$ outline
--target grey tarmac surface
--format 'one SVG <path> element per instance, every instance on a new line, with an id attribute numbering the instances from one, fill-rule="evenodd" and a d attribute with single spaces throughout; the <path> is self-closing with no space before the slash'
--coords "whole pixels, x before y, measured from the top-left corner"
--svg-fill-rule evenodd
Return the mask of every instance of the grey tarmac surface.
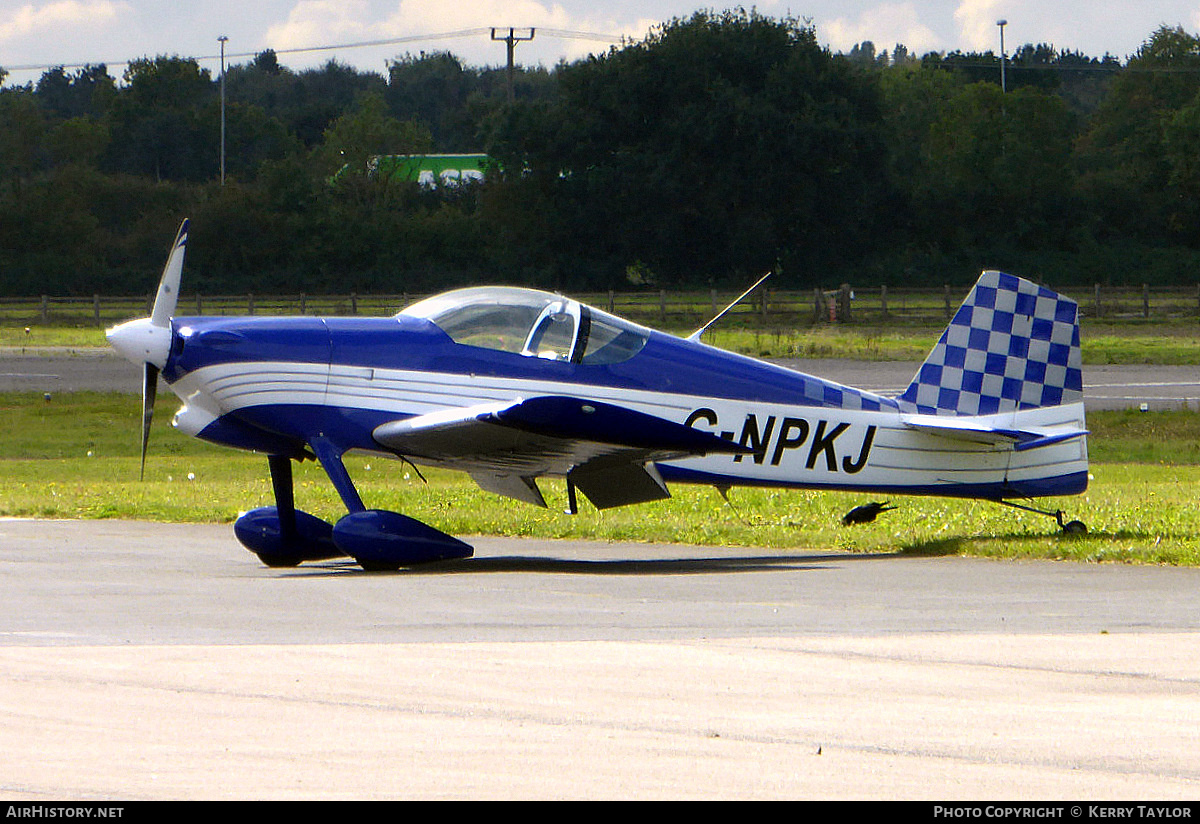
<path id="1" fill-rule="evenodd" d="M 1200 796 L 1199 570 L 581 542 L 477 538 L 475 559 L 392 574 L 369 574 L 341 561 L 270 570 L 235 543 L 230 527 L 0 519 L 0 796 L 10 801 L 264 798 L 671 799 L 1187 800 Z"/>
<path id="2" fill-rule="evenodd" d="M 103 349 L 57 350 L 10 348 L 0 350 L 0 391 L 30 391 L 56 393 L 86 390 L 141 393 L 141 372 L 113 353 Z M 1143 403 L 1153 410 L 1186 408 L 1200 411 L 1200 366 L 1109 365 L 1084 368 L 1085 402 L 1090 409 L 1138 408 Z M 778 360 L 780 364 L 847 385 L 884 394 L 899 394 L 909 384 L 919 364 L 915 362 L 880 362 L 828 359 L 824 360 Z"/>
<path id="3" fill-rule="evenodd" d="M 0 798 L 15 801 L 178 799 L 479 798 L 852 798 L 963 800 L 1195 799 L 1200 793 L 1200 610 L 1195 605 L 1200 571 L 644 545 L 478 539 L 472 561 L 387 575 L 367 575 L 348 563 L 330 562 L 286 570 L 267 570 L 236 543 L 228 526 L 0 520 Z M 140 391 L 138 371 L 106 351 L 23 354 L 0 352 L 0 391 Z M 1090 367 L 1084 372 L 1088 407 L 1198 408 L 1200 369 L 1193 367 Z M 793 362 L 795 368 L 874 391 L 899 392 L 917 364 L 832 361 Z"/>

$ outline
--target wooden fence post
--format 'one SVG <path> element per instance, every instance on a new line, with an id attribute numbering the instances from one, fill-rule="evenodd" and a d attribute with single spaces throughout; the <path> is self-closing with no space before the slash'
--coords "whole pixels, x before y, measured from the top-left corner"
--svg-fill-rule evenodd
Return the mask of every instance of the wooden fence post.
<path id="1" fill-rule="evenodd" d="M 93 294 L 93 313 L 94 321 L 96 326 L 101 326 L 100 307 L 100 296 L 97 294 Z"/>
<path id="2" fill-rule="evenodd" d="M 880 297 L 881 301 L 881 315 L 885 320 L 888 316 L 887 289 L 887 285 L 882 285 L 880 291 L 881 293 Z"/>
<path id="3" fill-rule="evenodd" d="M 1142 289 L 1143 309 L 1143 317 L 1148 318 L 1150 309 L 1148 284 L 1143 283 Z"/>
<path id="4" fill-rule="evenodd" d="M 1094 286 L 1094 309 L 1095 315 L 1098 319 L 1103 316 L 1103 307 L 1101 295 L 1101 287 L 1099 283 L 1095 283 Z"/>
<path id="5" fill-rule="evenodd" d="M 943 286 L 943 292 L 944 310 L 946 319 L 951 318 L 951 297 L 949 284 Z"/>

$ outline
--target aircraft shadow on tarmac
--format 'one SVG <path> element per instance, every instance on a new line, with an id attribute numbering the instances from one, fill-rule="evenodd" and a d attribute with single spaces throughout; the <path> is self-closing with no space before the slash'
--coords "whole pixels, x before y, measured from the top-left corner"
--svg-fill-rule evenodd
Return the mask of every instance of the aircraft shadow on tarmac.
<path id="1" fill-rule="evenodd" d="M 1120 529 L 1111 532 L 1098 530 L 1084 534 L 1068 534 L 1053 530 L 1044 533 L 1014 532 L 990 535 L 956 535 L 901 544 L 898 554 L 910 557 L 939 557 L 960 555 L 965 547 L 971 544 L 1003 546 L 1010 543 L 1031 538 L 1049 538 L 1071 545 L 1095 546 L 1097 550 L 1103 550 L 1110 545 L 1118 546 L 1125 541 L 1151 541 L 1157 538 L 1174 538 L 1187 539 L 1191 536 L 1141 530 Z"/>
<path id="2" fill-rule="evenodd" d="M 283 571 L 284 575 L 305 577 L 349 574 L 375 576 L 383 574 L 428 576 L 454 574 L 508 573 L 517 572 L 592 575 L 680 575 L 758 572 L 783 569 L 794 571 L 826 569 L 830 563 L 898 557 L 894 554 L 806 555 L 766 555 L 723 557 L 594 560 L 571 558 L 552 558 L 514 555 L 475 558 L 406 567 L 394 572 L 366 572 L 352 559 L 336 560 Z"/>

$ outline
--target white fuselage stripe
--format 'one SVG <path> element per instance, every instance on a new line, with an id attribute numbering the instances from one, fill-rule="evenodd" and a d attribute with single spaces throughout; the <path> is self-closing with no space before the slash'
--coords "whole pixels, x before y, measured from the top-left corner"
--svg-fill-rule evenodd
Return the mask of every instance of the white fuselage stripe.
<path id="1" fill-rule="evenodd" d="M 679 423 L 696 414 L 691 424 L 755 449 L 754 456 L 717 455 L 671 462 L 676 467 L 753 482 L 812 485 L 923 486 L 953 483 L 981 484 L 1055 477 L 1087 470 L 1086 442 L 1083 437 L 1016 453 L 1009 444 L 980 444 L 912 429 L 895 410 L 869 411 L 682 395 L 608 386 L 455 373 L 264 361 L 214 364 L 184 375 L 171 389 L 188 403 L 198 402 L 214 414 L 227 414 L 253 407 L 284 405 L 347 407 L 406 417 L 473 405 L 551 395 L 564 395 L 608 402 Z M 1083 427 L 1082 403 L 1010 413 L 1005 421 L 1046 431 Z"/>

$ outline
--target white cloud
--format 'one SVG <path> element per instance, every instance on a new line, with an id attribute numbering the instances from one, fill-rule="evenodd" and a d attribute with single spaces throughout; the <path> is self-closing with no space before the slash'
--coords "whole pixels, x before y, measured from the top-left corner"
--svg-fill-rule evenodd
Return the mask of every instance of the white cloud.
<path id="1" fill-rule="evenodd" d="M 132 10 L 128 2 L 113 2 L 109 0 L 59 0 L 38 6 L 30 2 L 9 12 L 0 11 L 0 41 L 32 36 L 44 36 L 49 33 L 67 28 L 91 27 L 110 22 Z"/>
<path id="2" fill-rule="evenodd" d="M 589 37 L 564 37 L 562 33 L 586 33 L 641 40 L 659 20 L 646 19 L 623 23 L 592 14 L 592 6 L 580 16 L 562 5 L 529 0 L 475 0 L 470 3 L 448 3 L 443 0 L 400 0 L 391 4 L 369 3 L 365 0 L 301 0 L 292 6 L 285 20 L 269 27 L 262 40 L 277 50 L 308 48 L 321 45 L 395 39 L 471 31 L 471 36 L 431 42 L 426 49 L 448 48 L 471 62 L 503 62 L 504 49 L 491 41 L 488 29 L 495 27 L 542 30 L 532 43 L 521 43 L 518 53 L 522 62 L 555 61 L 558 57 L 575 58 L 606 49 L 611 42 Z"/>
<path id="3" fill-rule="evenodd" d="M 962 38 L 967 44 L 969 50 L 999 52 L 999 31 L 997 21 L 1004 18 L 1006 13 L 1011 13 L 1014 6 L 1021 7 L 1021 3 L 1010 0 L 963 0 L 954 13 L 954 19 L 959 25 Z"/>
<path id="4" fill-rule="evenodd" d="M 362 22 L 367 8 L 365 0 L 302 0 L 291 9 L 285 22 L 269 27 L 264 38 L 277 49 L 303 48 L 326 44 L 340 39 L 361 39 L 372 35 L 369 24 Z"/>
<path id="5" fill-rule="evenodd" d="M 942 38 L 920 20 L 920 14 L 911 2 L 899 2 L 899 4 L 886 4 L 866 10 L 853 20 L 842 17 L 817 23 L 817 36 L 837 52 L 847 52 L 859 43 L 870 40 L 879 49 L 889 49 L 899 44 L 915 55 L 942 48 Z"/>
<path id="6" fill-rule="evenodd" d="M 505 24 L 526 27 L 566 28 L 573 25 L 569 15 L 561 5 L 548 6 L 535 0 L 477 0 L 468 4 L 448 3 L 443 0 L 401 0 L 396 10 L 384 25 L 402 33 L 452 31 Z"/>
<path id="7" fill-rule="evenodd" d="M 817 23 L 817 36 L 836 51 L 847 51 L 855 45 L 865 41 L 872 41 L 880 50 L 889 49 L 898 44 L 904 45 L 911 53 L 919 54 L 942 48 L 941 38 L 931 29 L 921 22 L 920 15 L 912 2 L 885 4 L 863 11 L 854 21 L 843 17 Z"/>

